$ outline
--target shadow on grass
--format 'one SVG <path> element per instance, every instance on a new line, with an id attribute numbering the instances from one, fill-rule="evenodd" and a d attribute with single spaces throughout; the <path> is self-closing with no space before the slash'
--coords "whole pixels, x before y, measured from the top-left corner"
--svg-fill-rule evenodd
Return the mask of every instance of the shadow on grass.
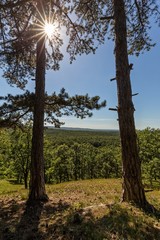
<path id="1" fill-rule="evenodd" d="M 0 240 L 36 240 L 45 239 L 47 228 L 48 230 L 48 222 L 49 218 L 52 218 L 52 216 L 57 216 L 57 214 L 64 212 L 69 206 L 67 203 L 60 201 L 58 203 L 48 204 L 44 204 L 40 202 L 35 202 L 31 205 L 27 205 L 24 201 L 20 203 L 12 199 L 6 203 L 0 202 Z"/>
<path id="2" fill-rule="evenodd" d="M 93 214 L 91 210 L 86 211 L 82 210 L 72 212 L 68 215 L 66 224 L 64 226 L 65 231 L 65 235 L 63 235 L 64 239 L 71 240 L 69 239 L 78 240 L 104 240 L 116 239 L 114 240 L 122 239 L 129 240 L 127 239 L 134 240 L 132 239 L 139 240 L 143 239 L 147 240 L 151 239 L 158 240 L 160 239 L 160 229 L 154 226 L 154 222 L 146 221 L 146 215 L 139 216 L 132 212 L 132 207 L 130 210 L 122 208 L 120 205 L 114 205 L 108 211 L 106 210 L 107 214 L 100 218 L 96 218 Z"/>
<path id="3" fill-rule="evenodd" d="M 125 208 L 120 205 L 107 206 L 103 208 L 103 213 L 100 217 L 94 213 L 94 209 L 90 208 L 79 209 L 77 210 L 72 208 L 72 206 L 65 202 L 60 200 L 59 202 L 55 203 L 51 201 L 43 205 L 42 203 L 38 203 L 31 206 L 26 206 L 24 202 L 17 202 L 13 200 L 4 205 L 1 201 L 0 205 L 1 209 L 0 216 L 0 237 L 1 240 L 58 240 L 106 240 L 112 239 L 117 240 L 123 239 L 130 240 L 147 240 L 149 239 L 160 240 L 160 229 L 155 224 L 155 219 L 149 217 L 139 210 L 131 206 L 127 208 Z"/>

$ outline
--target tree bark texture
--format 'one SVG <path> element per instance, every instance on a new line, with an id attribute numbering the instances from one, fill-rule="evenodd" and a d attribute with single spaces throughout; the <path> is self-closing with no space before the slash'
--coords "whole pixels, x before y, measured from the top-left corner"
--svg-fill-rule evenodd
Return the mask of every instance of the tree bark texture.
<path id="1" fill-rule="evenodd" d="M 43 34 L 37 41 L 37 47 L 36 51 L 37 55 L 36 60 L 36 75 L 35 98 L 34 109 L 33 132 L 32 140 L 31 161 L 31 175 L 30 186 L 29 201 L 40 200 L 40 201 L 44 201 L 48 199 L 45 188 L 44 165 L 43 147 L 44 143 L 44 113 L 45 91 L 45 66 L 46 62 L 45 53 L 45 37 Z M 43 17 L 43 1 L 37 1 L 37 7 L 39 12 Z M 41 21 L 41 17 L 39 16 L 39 17 Z"/>
<path id="2" fill-rule="evenodd" d="M 128 57 L 127 46 L 127 38 L 126 19 L 124 1 L 122 0 L 114 0 L 114 7 L 115 29 L 115 47 L 116 69 L 117 90 L 118 98 L 118 113 L 121 143 L 122 153 L 123 179 L 123 192 L 122 199 L 123 201 L 132 202 L 138 205 L 138 206 L 145 207 L 147 204 L 141 177 L 141 163 L 139 157 L 137 143 L 137 139 L 134 120 L 134 106 L 132 100 L 132 92 L 130 78 L 130 70 Z"/>

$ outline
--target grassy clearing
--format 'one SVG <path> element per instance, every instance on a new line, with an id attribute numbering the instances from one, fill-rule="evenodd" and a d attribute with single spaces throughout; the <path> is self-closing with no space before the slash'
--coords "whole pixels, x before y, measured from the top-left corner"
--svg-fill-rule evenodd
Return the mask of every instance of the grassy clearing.
<path id="1" fill-rule="evenodd" d="M 11 181 L 4 180 L 0 180 L 0 198 L 16 198 L 18 197 L 20 199 L 26 199 L 28 194 L 28 192 L 24 187 L 23 185 L 14 184 L 14 181 L 10 180 Z"/>
<path id="2" fill-rule="evenodd" d="M 47 185 L 47 190 L 50 200 L 49 202 L 43 205 L 42 204 L 31 207 L 26 207 L 25 203 L 25 199 L 27 196 L 27 192 L 21 185 L 14 185 L 6 181 L 0 181 L 0 240 L 35 240 L 33 239 L 42 240 L 60 239 L 67 240 L 104 240 L 108 239 L 121 240 L 139 240 L 160 239 L 160 220 L 153 215 L 148 215 L 139 209 L 129 204 L 124 203 L 120 205 L 121 191 L 121 180 L 109 179 L 105 180 L 102 179 L 98 180 L 89 180 L 65 183 L 54 185 Z M 160 205 L 160 191 L 151 191 L 146 193 L 147 195 L 148 201 L 158 208 Z"/>

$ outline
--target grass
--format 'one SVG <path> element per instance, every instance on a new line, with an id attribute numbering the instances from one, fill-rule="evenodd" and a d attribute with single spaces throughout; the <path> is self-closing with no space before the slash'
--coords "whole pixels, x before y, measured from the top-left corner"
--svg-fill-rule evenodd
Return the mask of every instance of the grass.
<path id="1" fill-rule="evenodd" d="M 27 198 L 28 192 L 24 187 L 23 185 L 16 184 L 12 184 L 13 181 L 1 180 L 0 181 L 0 198 L 6 198 L 4 197 L 8 198 L 9 197 L 14 198 L 25 199 Z"/>
<path id="2" fill-rule="evenodd" d="M 12 184 L 4 180 L 0 180 L 0 240 L 49 240 L 53 239 L 58 240 L 108 240 L 112 239 L 117 240 L 160 240 L 160 220 L 153 215 L 149 215 L 130 204 L 126 203 L 120 203 L 121 195 L 121 180 L 117 179 L 98 179 L 64 183 L 55 185 L 47 185 L 47 190 L 50 200 L 48 203 L 35 205 L 34 207 L 29 207 L 25 205 L 25 200 L 27 197 L 27 192 L 23 186 Z M 148 201 L 153 204 L 157 209 L 160 205 L 160 191 L 146 192 Z"/>

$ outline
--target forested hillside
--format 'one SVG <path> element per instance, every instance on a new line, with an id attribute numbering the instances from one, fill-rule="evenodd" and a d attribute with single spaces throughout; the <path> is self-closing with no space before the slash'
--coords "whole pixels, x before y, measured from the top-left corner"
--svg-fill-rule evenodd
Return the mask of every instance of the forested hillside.
<path id="1" fill-rule="evenodd" d="M 115 146 L 119 146 L 120 142 L 119 137 L 119 131 L 117 130 L 103 130 L 83 129 L 68 129 L 70 130 L 65 129 L 61 128 L 63 129 L 46 128 L 45 132 L 48 137 L 55 143 L 53 144 L 65 143 L 68 145 L 70 145 L 76 142 L 79 143 L 89 143 L 93 145 L 94 147 L 105 146 Z"/>
<path id="2" fill-rule="evenodd" d="M 121 159 L 119 132 L 117 131 L 105 131 L 69 130 L 46 128 L 45 133 L 44 155 L 45 159 L 45 179 L 46 183 L 59 183 L 68 181 L 89 179 L 102 178 L 122 178 Z M 9 130 L 5 129 L 1 130 L 0 145 L 0 175 L 1 179 L 13 179 L 18 183 L 24 183 L 26 188 L 28 187 L 30 166 L 31 132 L 30 128 L 27 127 L 23 132 L 19 129 L 15 130 Z M 142 131 L 138 131 L 138 142 L 140 158 L 142 162 L 142 170 L 143 182 L 146 186 L 159 188 L 160 174 L 160 168 L 159 164 L 160 158 L 160 129 L 151 129 L 149 128 Z"/>

